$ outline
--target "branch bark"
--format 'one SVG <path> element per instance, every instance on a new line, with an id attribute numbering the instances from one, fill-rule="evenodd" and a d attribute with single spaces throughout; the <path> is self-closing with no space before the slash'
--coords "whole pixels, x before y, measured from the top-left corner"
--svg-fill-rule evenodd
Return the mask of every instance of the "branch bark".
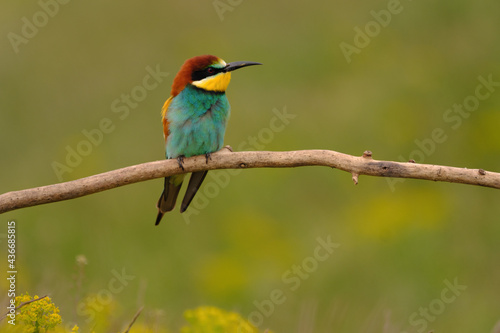
<path id="1" fill-rule="evenodd" d="M 359 157 L 328 150 L 309 150 L 280 152 L 260 151 L 232 152 L 230 146 L 225 148 L 211 155 L 211 159 L 207 163 L 204 155 L 184 159 L 184 171 L 179 166 L 177 160 L 166 160 L 144 163 L 95 175 L 72 181 L 29 189 L 4 193 L 0 197 L 0 214 L 17 209 L 54 202 L 72 199 L 126 185 L 162 177 L 205 170 L 224 169 L 269 168 L 297 167 L 302 166 L 325 166 L 345 171 L 351 173 L 353 181 L 357 184 L 359 175 L 400 178 L 408 178 L 475 185 L 500 189 L 500 173 L 491 172 L 480 169 L 471 169 L 446 166 L 373 160 L 371 156 L 371 152 L 367 151 Z"/>

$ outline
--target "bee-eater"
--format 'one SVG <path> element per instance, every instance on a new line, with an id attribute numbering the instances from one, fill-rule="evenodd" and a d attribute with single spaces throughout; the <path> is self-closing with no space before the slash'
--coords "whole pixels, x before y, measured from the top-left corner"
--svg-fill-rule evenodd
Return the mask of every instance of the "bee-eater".
<path id="1" fill-rule="evenodd" d="M 218 151 L 222 148 L 225 131 L 230 112 L 230 106 L 225 93 L 231 78 L 231 71 L 248 66 L 262 64 L 254 62 L 237 62 L 227 63 L 214 55 L 203 55 L 188 59 L 182 66 L 174 79 L 170 96 L 164 104 L 162 111 L 162 117 L 167 159 L 177 158 L 180 167 L 182 168 L 183 158 L 198 155 L 206 155 L 207 163 L 211 153 Z M 157 226 L 165 213 L 173 209 L 185 175 L 181 174 L 164 178 L 164 189 L 157 204 L 158 212 L 156 222 Z M 186 210 L 204 179 L 208 171 L 200 171 L 192 173 L 180 210 L 182 214 Z"/>

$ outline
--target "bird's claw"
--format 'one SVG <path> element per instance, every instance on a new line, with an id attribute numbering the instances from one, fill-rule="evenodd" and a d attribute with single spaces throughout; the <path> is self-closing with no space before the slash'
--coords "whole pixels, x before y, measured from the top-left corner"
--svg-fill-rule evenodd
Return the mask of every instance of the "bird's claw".
<path id="1" fill-rule="evenodd" d="M 209 159 L 212 160 L 211 155 L 211 153 L 207 153 L 206 155 L 205 153 L 206 160 L 206 164 L 208 164 Z"/>
<path id="2" fill-rule="evenodd" d="M 180 168 L 184 171 L 183 163 L 184 159 L 184 156 L 180 155 L 182 156 L 177 157 L 177 160 Z"/>

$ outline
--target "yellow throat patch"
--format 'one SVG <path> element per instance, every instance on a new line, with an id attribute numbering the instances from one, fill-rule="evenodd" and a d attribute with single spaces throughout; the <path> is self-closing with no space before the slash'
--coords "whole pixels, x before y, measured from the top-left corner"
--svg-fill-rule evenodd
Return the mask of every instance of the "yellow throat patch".
<path id="1" fill-rule="evenodd" d="M 225 92 L 230 82 L 231 78 L 231 72 L 225 73 L 220 73 L 214 76 L 207 77 L 201 80 L 192 82 L 193 85 L 199 88 L 209 91 L 221 92 Z"/>

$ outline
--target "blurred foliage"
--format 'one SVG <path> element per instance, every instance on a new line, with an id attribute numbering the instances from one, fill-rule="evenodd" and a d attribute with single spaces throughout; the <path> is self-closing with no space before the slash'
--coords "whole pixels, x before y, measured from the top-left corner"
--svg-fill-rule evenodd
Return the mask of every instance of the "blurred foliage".
<path id="1" fill-rule="evenodd" d="M 80 328 L 76 325 L 66 325 L 65 329 L 62 325 L 62 319 L 59 313 L 59 309 L 52 301 L 50 297 L 45 297 L 41 298 L 36 295 L 32 297 L 27 293 L 16 297 L 15 304 L 17 310 L 15 318 L 12 318 L 11 323 L 4 322 L 0 324 L 0 328 L 9 332 L 40 333 L 58 332 L 63 333 L 76 333 L 80 332 Z M 181 329 L 181 333 L 230 333 L 234 332 L 251 333 L 259 333 L 259 330 L 235 312 L 228 312 L 215 307 L 199 307 L 195 309 L 185 311 L 184 316 L 188 324 Z M 92 328 L 89 332 L 109 332 L 107 322 L 111 321 L 113 313 L 109 312 L 103 315 L 105 311 L 101 311 L 99 317 L 87 322 L 87 326 Z M 169 333 L 166 329 L 149 325 L 143 322 L 135 324 L 136 317 L 124 331 L 132 333 L 151 333 L 155 332 L 164 333 Z M 272 333 L 272 332 L 266 329 L 266 333 Z"/>
<path id="2" fill-rule="evenodd" d="M 224 142 L 248 150 L 332 149 L 357 156 L 370 149 L 375 159 L 419 162 L 500 171 L 500 90 L 498 86 L 469 113 L 459 118 L 460 125 L 446 121 L 447 110 L 475 95 L 481 77 L 500 82 L 499 2 L 484 1 L 400 1 L 400 10 L 352 56 L 349 64 L 340 47 L 341 43 L 355 44 L 356 26 L 362 31 L 390 8 L 391 1 L 324 2 L 214 1 L 199 2 L 69 1 L 34 1 L 5 2 L 0 13 L 1 50 L 0 75 L 0 193 L 59 182 L 52 163 L 65 163 L 71 149 L 85 152 L 61 178 L 65 181 L 165 157 L 159 110 L 169 95 L 173 77 L 186 58 L 210 52 L 228 61 L 257 61 L 265 64 L 235 72 L 227 93 L 233 110 Z M 335 169 L 311 168 L 245 170 L 240 172 L 211 171 L 190 209 L 184 213 L 172 212 L 155 228 L 156 204 L 162 185 L 161 179 L 136 184 L 78 199 L 14 211 L 0 216 L 0 248 L 5 249 L 3 237 L 9 220 L 17 220 L 17 293 L 32 290 L 39 295 L 50 294 L 67 322 L 85 323 L 92 308 L 95 317 L 111 318 L 106 329 L 116 332 L 141 305 L 153 310 L 140 316 L 154 333 L 164 326 L 180 331 L 183 311 L 207 304 L 257 318 L 274 332 L 415 332 L 423 327 L 410 322 L 410 317 L 442 295 L 443 281 L 456 279 L 468 289 L 427 322 L 427 330 L 489 332 L 500 318 L 500 263 L 498 191 L 479 187 L 423 181 L 360 177 L 360 184 L 353 186 L 350 175 Z M 26 21 L 43 23 L 43 4 L 52 4 L 52 14 L 16 52 L 8 37 L 11 32 L 21 36 Z M 328 259 L 311 266 L 318 236 L 342 245 Z M 295 268 L 308 274 L 293 291 L 282 276 Z M 155 88 L 141 95 L 145 77 L 157 69 L 165 75 L 157 78 Z M 7 281 L 0 278 L 0 300 L 7 305 Z M 273 290 L 281 290 L 286 301 L 279 304 L 270 301 Z M 429 141 L 437 127 L 447 136 L 441 143 Z M 275 110 L 295 116 L 278 122 Z M 103 119 L 109 119 L 111 127 L 102 132 Z M 214 6 L 221 2 L 229 6 L 224 12 Z M 0 271 L 5 272 L 6 260 L 0 259 Z M 84 254 L 87 264 L 74 260 Z"/>
<path id="3" fill-rule="evenodd" d="M 238 314 L 233 312 L 229 312 L 213 307 L 200 307 L 193 310 L 189 310 L 185 312 L 185 319 L 188 321 L 189 325 L 182 328 L 181 333 L 231 333 L 229 332 L 256 333 L 260 332 L 256 328 Z M 265 331 L 271 333 L 271 332 L 267 330 Z"/>

